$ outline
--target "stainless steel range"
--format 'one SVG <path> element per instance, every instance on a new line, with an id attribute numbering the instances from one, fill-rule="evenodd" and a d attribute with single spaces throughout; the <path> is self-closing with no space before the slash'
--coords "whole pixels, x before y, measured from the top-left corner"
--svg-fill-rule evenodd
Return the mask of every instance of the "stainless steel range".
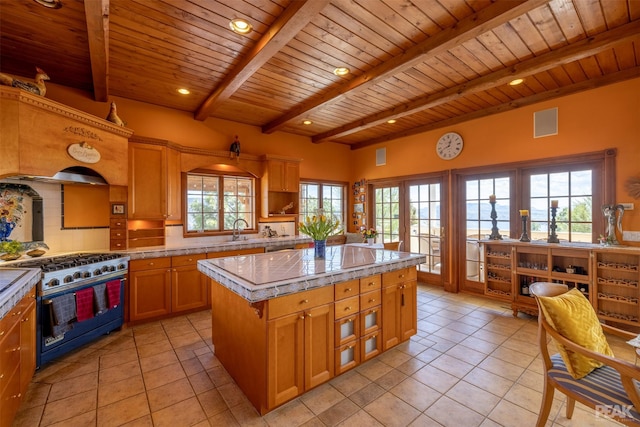
<path id="1" fill-rule="evenodd" d="M 124 282 L 128 267 L 129 257 L 119 253 L 77 253 L 67 255 L 35 259 L 14 263 L 6 267 L 31 268 L 41 268 L 43 278 L 38 286 L 37 299 L 37 366 L 44 364 L 103 335 L 121 327 L 123 323 L 124 289 Z"/>

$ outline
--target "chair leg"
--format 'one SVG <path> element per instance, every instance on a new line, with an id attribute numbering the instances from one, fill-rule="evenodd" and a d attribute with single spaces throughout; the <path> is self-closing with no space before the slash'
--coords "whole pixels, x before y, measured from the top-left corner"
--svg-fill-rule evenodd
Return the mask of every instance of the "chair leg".
<path id="1" fill-rule="evenodd" d="M 572 417 L 575 405 L 575 399 L 571 398 L 572 397 L 567 396 L 566 411 L 566 418 L 569 419 Z"/>
<path id="2" fill-rule="evenodd" d="M 544 382 L 544 389 L 540 409 L 539 416 L 537 422 L 536 427 L 544 427 L 549 416 L 553 400 L 555 389 L 549 383 L 545 375 Z"/>

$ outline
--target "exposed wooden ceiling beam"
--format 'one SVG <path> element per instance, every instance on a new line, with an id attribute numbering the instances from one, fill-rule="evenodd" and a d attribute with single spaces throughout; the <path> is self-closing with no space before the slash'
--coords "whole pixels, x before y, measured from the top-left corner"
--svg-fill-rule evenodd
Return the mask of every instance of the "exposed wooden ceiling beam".
<path id="1" fill-rule="evenodd" d="M 324 142 L 358 132 L 384 123 L 391 118 L 397 119 L 408 115 L 417 113 L 454 100 L 462 96 L 480 92 L 506 84 L 517 76 L 521 78 L 588 57 L 609 49 L 619 44 L 626 43 L 633 40 L 640 40 L 640 21 L 635 21 L 610 31 L 593 36 L 542 55 L 521 62 L 433 95 L 420 98 L 406 104 L 399 105 L 390 109 L 311 137 L 314 143 Z"/>
<path id="2" fill-rule="evenodd" d="M 109 0 L 92 0 L 84 2 L 91 67 L 92 73 L 94 97 L 96 101 L 104 102 L 108 101 L 109 85 L 108 79 L 109 61 Z"/>
<path id="3" fill-rule="evenodd" d="M 277 53 L 311 21 L 319 13 L 329 4 L 330 0 L 307 0 L 303 1 L 293 1 L 276 20 L 273 24 L 246 56 L 237 66 L 206 99 L 196 112 L 195 120 L 205 120 L 220 105 L 225 101 L 248 79 L 273 56 Z"/>
<path id="4" fill-rule="evenodd" d="M 262 133 L 271 133 L 280 129 L 292 120 L 299 119 L 310 111 L 327 103 L 339 100 L 356 90 L 361 91 L 394 74 L 402 71 L 465 42 L 547 3 L 549 0 L 515 0 L 511 1 L 499 1 L 462 20 L 455 26 L 442 31 L 407 50 L 401 54 L 377 66 L 343 85 L 329 91 L 321 97 L 302 104 L 262 127 Z"/>
<path id="5" fill-rule="evenodd" d="M 640 77 L 640 67 L 635 67 L 596 78 L 592 78 L 578 83 L 526 97 L 510 102 L 458 116 L 427 125 L 414 128 L 404 131 L 386 135 L 382 137 L 376 138 L 363 142 L 351 145 L 351 149 L 355 150 L 376 144 L 446 127 L 495 114 L 508 111 L 560 97 L 601 87 L 623 81 Z"/>

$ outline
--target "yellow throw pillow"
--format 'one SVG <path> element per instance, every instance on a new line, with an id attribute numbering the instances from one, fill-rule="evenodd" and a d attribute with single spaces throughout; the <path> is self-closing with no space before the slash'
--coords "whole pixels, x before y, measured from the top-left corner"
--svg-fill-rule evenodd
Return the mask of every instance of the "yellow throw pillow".
<path id="1" fill-rule="evenodd" d="M 559 334 L 576 343 L 590 350 L 613 357 L 613 353 L 609 346 L 597 316 L 591 304 L 579 290 L 573 289 L 561 295 L 553 297 L 537 297 L 540 305 L 548 322 Z M 570 374 L 576 379 L 582 378 L 596 368 L 601 367 L 602 363 L 574 352 L 558 345 L 558 350 L 566 365 Z"/>

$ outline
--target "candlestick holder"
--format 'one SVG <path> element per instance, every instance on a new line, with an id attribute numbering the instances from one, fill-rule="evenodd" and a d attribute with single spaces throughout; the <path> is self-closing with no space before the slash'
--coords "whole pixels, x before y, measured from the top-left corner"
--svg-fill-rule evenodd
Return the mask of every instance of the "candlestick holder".
<path id="1" fill-rule="evenodd" d="M 495 206 L 496 202 L 490 200 L 491 208 L 491 213 L 490 215 L 492 223 L 492 231 L 490 236 L 488 237 L 492 240 L 502 240 L 502 237 L 499 232 L 497 225 L 497 214 L 495 208 Z"/>
<path id="2" fill-rule="evenodd" d="M 557 226 L 556 221 L 556 217 L 557 207 L 552 206 L 551 209 L 551 221 L 550 228 L 551 232 L 548 238 L 548 243 L 559 243 L 559 239 L 556 233 Z"/>
<path id="3" fill-rule="evenodd" d="M 522 221 L 522 233 L 520 239 L 521 242 L 530 242 L 530 238 L 529 238 L 527 230 L 527 222 L 528 216 L 524 215 L 521 217 Z"/>

